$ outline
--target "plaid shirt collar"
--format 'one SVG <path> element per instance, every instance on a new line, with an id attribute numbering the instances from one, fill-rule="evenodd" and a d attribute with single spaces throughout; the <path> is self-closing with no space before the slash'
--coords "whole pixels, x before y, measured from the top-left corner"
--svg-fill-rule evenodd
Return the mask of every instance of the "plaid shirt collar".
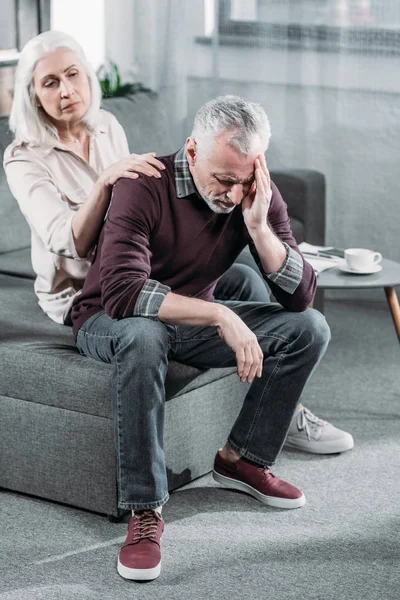
<path id="1" fill-rule="evenodd" d="M 175 183 L 176 185 L 177 197 L 180 198 L 186 197 L 194 193 L 199 195 L 192 178 L 187 160 L 184 149 L 184 147 L 182 147 L 175 156 L 174 163 Z"/>

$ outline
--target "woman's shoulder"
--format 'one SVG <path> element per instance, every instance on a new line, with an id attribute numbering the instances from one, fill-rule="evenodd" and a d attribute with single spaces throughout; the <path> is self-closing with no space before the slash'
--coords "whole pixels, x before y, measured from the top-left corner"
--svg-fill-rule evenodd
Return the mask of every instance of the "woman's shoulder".
<path id="1" fill-rule="evenodd" d="M 3 157 L 3 163 L 6 167 L 10 162 L 19 161 L 25 161 L 36 162 L 36 161 L 42 153 L 44 149 L 42 146 L 32 146 L 25 143 L 17 142 L 19 141 L 15 140 L 5 149 Z"/>
<path id="2" fill-rule="evenodd" d="M 100 108 L 96 131 L 106 135 L 107 143 L 113 145 L 113 147 L 118 149 L 118 154 L 121 154 L 121 158 L 129 154 L 129 150 L 125 132 L 124 132 L 123 128 L 115 116 L 111 112 L 101 109 Z"/>
<path id="3" fill-rule="evenodd" d="M 113 113 L 104 109 L 100 109 L 98 119 L 98 127 L 102 128 L 111 129 L 122 127 L 119 122 Z"/>

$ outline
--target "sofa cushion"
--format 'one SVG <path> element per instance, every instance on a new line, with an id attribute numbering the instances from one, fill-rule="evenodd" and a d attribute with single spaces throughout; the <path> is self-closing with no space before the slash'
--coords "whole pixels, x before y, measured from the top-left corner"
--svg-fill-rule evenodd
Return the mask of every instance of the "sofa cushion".
<path id="1" fill-rule="evenodd" d="M 31 260 L 31 251 L 30 247 L 28 247 L 0 254 L 0 273 L 23 277 L 31 279 L 35 279 L 36 276 L 33 270 Z"/>
<path id="2" fill-rule="evenodd" d="M 81 356 L 75 346 L 71 328 L 53 322 L 39 309 L 33 290 L 33 284 L 31 280 L 4 275 L 0 275 L 0 330 L 1 334 L 0 395 L 105 417 L 111 418 L 111 406 L 109 388 L 111 369 L 109 365 Z M 171 361 L 166 381 L 167 399 L 203 386 L 212 381 L 220 379 L 234 372 L 234 368 L 223 369 L 201 370 Z"/>

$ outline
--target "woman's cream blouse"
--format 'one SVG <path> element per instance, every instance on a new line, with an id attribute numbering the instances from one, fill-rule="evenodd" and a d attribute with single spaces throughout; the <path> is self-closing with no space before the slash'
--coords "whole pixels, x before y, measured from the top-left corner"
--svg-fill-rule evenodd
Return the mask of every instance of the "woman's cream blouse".
<path id="1" fill-rule="evenodd" d="M 128 156 L 129 150 L 125 133 L 115 117 L 111 113 L 101 110 L 99 121 L 90 138 L 89 164 L 66 146 L 56 141 L 54 145 L 38 146 L 19 145 L 14 142 L 6 149 L 4 156 L 4 166 L 10 189 L 31 229 L 31 256 L 33 268 L 37 276 L 34 285 L 39 304 L 45 313 L 57 323 L 63 323 L 69 311 L 75 296 L 81 289 L 91 263 L 92 251 L 86 258 L 79 258 L 73 240 L 71 222 L 75 212 L 85 202 L 101 172 L 112 164 Z"/>

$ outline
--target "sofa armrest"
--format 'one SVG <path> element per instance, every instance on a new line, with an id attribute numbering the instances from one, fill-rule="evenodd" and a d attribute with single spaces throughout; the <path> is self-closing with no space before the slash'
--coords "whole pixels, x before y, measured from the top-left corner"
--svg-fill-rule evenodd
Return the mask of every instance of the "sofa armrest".
<path id="1" fill-rule="evenodd" d="M 271 171 L 271 178 L 277 186 L 282 196 L 288 207 L 289 217 L 299 220 L 303 224 L 305 241 L 317 245 L 325 245 L 325 221 L 326 201 L 325 178 L 323 174 L 317 171 L 301 169 L 288 169 L 288 170 Z"/>

